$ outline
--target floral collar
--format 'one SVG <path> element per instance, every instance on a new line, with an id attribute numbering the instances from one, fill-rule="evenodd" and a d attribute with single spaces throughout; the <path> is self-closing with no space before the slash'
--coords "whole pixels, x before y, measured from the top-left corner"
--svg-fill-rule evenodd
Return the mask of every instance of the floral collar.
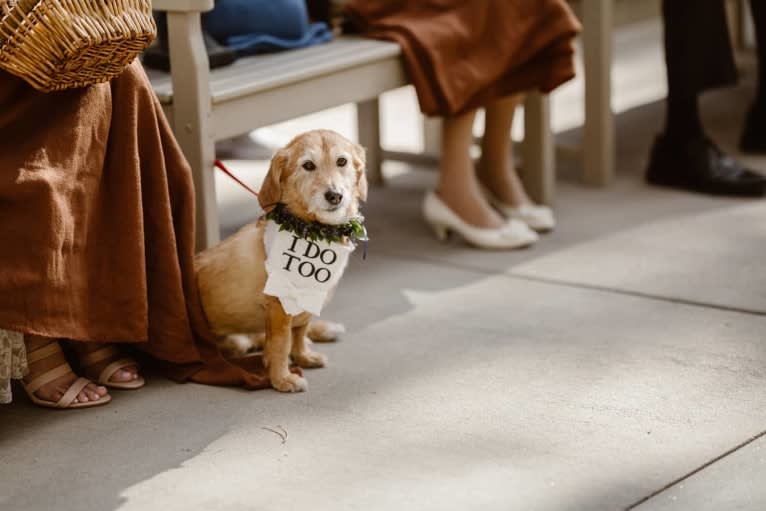
<path id="1" fill-rule="evenodd" d="M 361 242 L 364 246 L 364 256 L 366 257 L 368 238 L 366 229 L 363 223 L 364 217 L 355 218 L 346 223 L 337 225 L 324 224 L 316 221 L 309 222 L 301 219 L 292 214 L 284 203 L 279 203 L 265 216 L 280 226 L 280 231 L 288 231 L 302 238 L 313 241 L 340 242 L 347 239 L 356 245 Z"/>

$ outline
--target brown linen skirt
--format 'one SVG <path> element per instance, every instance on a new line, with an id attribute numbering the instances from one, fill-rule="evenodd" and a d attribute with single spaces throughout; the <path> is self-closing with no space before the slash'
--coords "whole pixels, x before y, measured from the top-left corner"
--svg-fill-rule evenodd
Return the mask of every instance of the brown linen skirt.
<path id="1" fill-rule="evenodd" d="M 199 301 L 194 273 L 194 196 L 190 171 L 138 60 L 112 82 L 64 92 L 41 94 L 16 77 L 0 72 L 0 329 L 71 340 L 133 343 L 161 362 L 173 379 L 259 388 L 269 384 L 259 367 L 252 374 L 221 359 L 210 334 Z"/>
<path id="2" fill-rule="evenodd" d="M 401 45 L 407 71 L 416 89 L 421 109 L 426 115 L 455 115 L 487 104 L 496 98 L 536 89 L 548 93 L 574 76 L 573 40 L 582 27 L 563 0 L 353 0 L 346 7 L 346 13 L 353 26 L 369 37 L 394 41 Z"/>

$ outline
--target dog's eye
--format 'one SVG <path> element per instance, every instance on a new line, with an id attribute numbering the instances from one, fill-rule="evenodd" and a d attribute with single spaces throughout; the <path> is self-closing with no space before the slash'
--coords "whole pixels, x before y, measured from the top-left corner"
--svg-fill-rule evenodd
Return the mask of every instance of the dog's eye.
<path id="1" fill-rule="evenodd" d="M 346 166 L 347 162 L 347 159 L 342 157 L 340 158 L 338 158 L 337 162 L 336 162 L 339 167 L 343 167 Z"/>
<path id="2" fill-rule="evenodd" d="M 311 161 L 306 161 L 302 166 L 305 170 L 309 171 L 313 171 L 316 170 L 316 165 Z"/>

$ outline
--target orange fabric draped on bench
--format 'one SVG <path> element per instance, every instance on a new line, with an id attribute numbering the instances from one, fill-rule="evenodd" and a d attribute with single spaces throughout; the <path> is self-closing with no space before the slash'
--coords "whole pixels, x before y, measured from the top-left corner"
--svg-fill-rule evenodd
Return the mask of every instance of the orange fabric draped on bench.
<path id="1" fill-rule="evenodd" d="M 573 53 L 573 38 L 581 31 L 581 26 L 564 0 L 424 0 L 415 2 L 408 0 L 352 0 L 346 7 L 346 12 L 353 25 L 369 37 L 394 41 L 401 45 L 408 73 L 416 89 L 421 109 L 426 115 L 453 115 L 482 106 L 496 98 L 535 89 L 548 93 L 574 76 Z"/>
<path id="2" fill-rule="evenodd" d="M 138 60 L 113 82 L 54 94 L 41 94 L 11 75 L 0 73 L 0 274 L 0 329 L 72 340 L 132 343 L 161 362 L 170 377 L 182 381 L 261 388 L 269 385 L 262 369 L 249 372 L 230 364 L 220 357 L 207 326 L 199 301 L 194 272 L 194 196 L 190 169 L 176 142 Z"/>

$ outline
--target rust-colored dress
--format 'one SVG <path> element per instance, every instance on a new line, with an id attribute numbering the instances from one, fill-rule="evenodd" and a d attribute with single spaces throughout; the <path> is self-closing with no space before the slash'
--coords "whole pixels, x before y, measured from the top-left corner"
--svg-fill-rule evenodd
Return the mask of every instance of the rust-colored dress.
<path id="1" fill-rule="evenodd" d="M 356 28 L 369 37 L 394 41 L 401 45 L 408 73 L 416 89 L 421 109 L 426 115 L 453 115 L 485 105 L 496 98 L 535 89 L 545 92 L 551 91 L 574 76 L 573 55 L 573 40 L 582 28 L 564 0 L 352 0 L 346 7 L 346 14 Z"/>
<path id="2" fill-rule="evenodd" d="M 193 267 L 194 243 L 194 196 L 190 170 L 172 134 L 138 60 L 110 83 L 51 94 L 39 94 L 19 78 L 0 72 L 0 329 L 72 340 L 133 343 L 163 363 L 170 377 L 203 383 L 238 385 L 254 388 L 269 385 L 262 372 L 250 373 L 223 360 L 216 350 L 199 303 Z"/>

